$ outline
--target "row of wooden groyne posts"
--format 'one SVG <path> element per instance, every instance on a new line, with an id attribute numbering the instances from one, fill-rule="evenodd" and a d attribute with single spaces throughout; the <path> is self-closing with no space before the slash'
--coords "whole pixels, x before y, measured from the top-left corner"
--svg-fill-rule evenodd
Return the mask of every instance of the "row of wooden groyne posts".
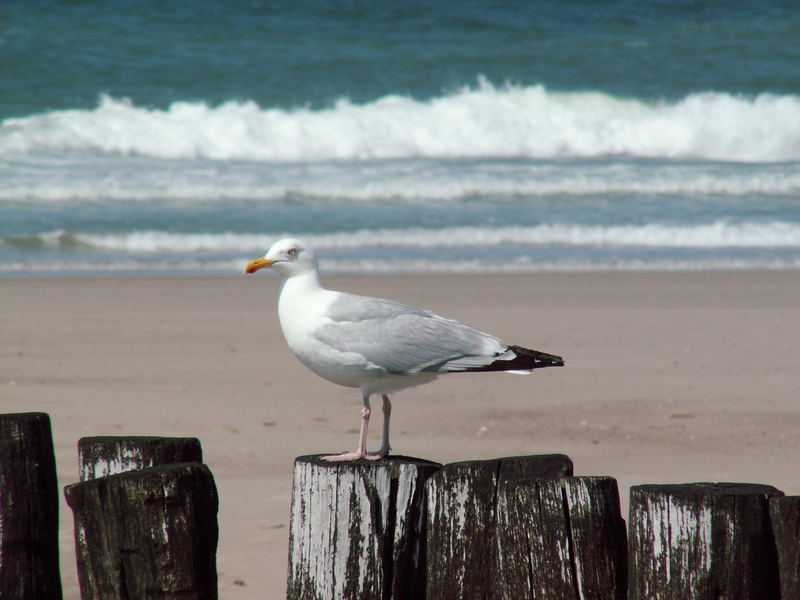
<path id="1" fill-rule="evenodd" d="M 628 526 L 621 516 L 617 482 L 611 477 L 573 476 L 573 463 L 564 455 L 524 456 L 443 465 L 407 456 L 352 463 L 328 463 L 315 455 L 296 458 L 291 513 L 287 598 L 293 600 L 497 599 L 596 600 L 800 600 L 800 497 L 789 497 L 769 485 L 716 483 L 642 485 L 631 488 Z M 74 517 L 78 576 L 82 600 L 209 600 L 217 598 L 217 490 L 196 438 L 94 437 L 79 440 L 79 481 L 63 490 Z M 60 600 L 62 596 L 58 555 L 58 494 L 50 420 L 46 413 L 0 414 L 0 600 Z"/>

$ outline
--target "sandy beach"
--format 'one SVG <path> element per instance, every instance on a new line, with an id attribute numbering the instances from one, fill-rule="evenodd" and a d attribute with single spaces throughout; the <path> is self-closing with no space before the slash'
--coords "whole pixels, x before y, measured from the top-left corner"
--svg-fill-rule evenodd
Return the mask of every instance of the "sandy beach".
<path id="1" fill-rule="evenodd" d="M 604 273 L 594 274 L 338 276 L 322 277 L 328 287 L 390 298 L 429 309 L 491 332 L 507 341 L 564 356 L 567 368 L 543 370 L 530 377 L 501 374 L 452 374 L 424 387 L 407 390 L 394 397 L 393 446 L 398 453 L 444 462 L 522 454 L 565 453 L 573 459 L 576 473 L 616 476 L 626 511 L 628 487 L 644 482 L 737 481 L 772 484 L 788 494 L 800 494 L 796 456 L 800 447 L 800 277 L 797 272 L 706 273 Z M 225 600 L 276 599 L 284 597 L 292 462 L 296 455 L 353 449 L 361 408 L 358 391 L 333 386 L 305 369 L 286 348 L 276 319 L 278 277 L 262 273 L 251 277 L 121 277 L 0 279 L 0 409 L 3 413 L 41 411 L 51 414 L 61 487 L 77 480 L 77 442 L 80 437 L 99 435 L 198 436 L 220 492 L 220 541 L 218 559 L 220 594 Z M 65 600 L 78 599 L 71 511 L 61 502 L 61 555 Z M 379 426 L 373 426 L 370 446 L 378 445 Z"/>

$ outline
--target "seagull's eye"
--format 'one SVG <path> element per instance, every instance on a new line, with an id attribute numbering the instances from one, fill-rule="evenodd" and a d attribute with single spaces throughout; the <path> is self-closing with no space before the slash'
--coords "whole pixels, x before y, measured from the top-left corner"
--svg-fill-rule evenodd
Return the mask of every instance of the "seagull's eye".
<path id="1" fill-rule="evenodd" d="M 287 254 L 288 254 L 291 256 L 293 256 L 297 254 L 297 249 L 295 248 L 291 248 L 287 250 Z"/>

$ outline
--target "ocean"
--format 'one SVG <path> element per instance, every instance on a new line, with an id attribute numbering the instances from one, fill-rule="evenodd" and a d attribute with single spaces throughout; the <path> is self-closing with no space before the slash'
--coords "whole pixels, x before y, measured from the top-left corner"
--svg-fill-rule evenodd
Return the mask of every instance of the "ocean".
<path id="1" fill-rule="evenodd" d="M 0 275 L 139 273 L 235 273 L 283 236 L 301 237 L 316 248 L 324 270 L 334 272 L 509 272 L 643 270 L 800 269 L 800 3 L 729 1 L 419 2 L 354 1 L 234 2 L 65 2 L 7 0 L 0 5 Z"/>

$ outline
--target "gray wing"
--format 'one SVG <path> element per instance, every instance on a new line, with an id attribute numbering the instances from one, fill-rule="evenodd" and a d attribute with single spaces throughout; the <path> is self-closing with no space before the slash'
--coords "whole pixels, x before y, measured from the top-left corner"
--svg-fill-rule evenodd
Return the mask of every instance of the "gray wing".
<path id="1" fill-rule="evenodd" d="M 455 321 L 443 318 L 431 312 L 383 299 L 341 293 L 327 310 L 328 321 L 314 333 L 316 338 L 339 351 L 357 353 L 373 364 L 391 373 L 417 373 L 421 371 L 456 371 L 483 366 L 491 363 L 507 350 L 507 346 L 495 337 Z"/>

